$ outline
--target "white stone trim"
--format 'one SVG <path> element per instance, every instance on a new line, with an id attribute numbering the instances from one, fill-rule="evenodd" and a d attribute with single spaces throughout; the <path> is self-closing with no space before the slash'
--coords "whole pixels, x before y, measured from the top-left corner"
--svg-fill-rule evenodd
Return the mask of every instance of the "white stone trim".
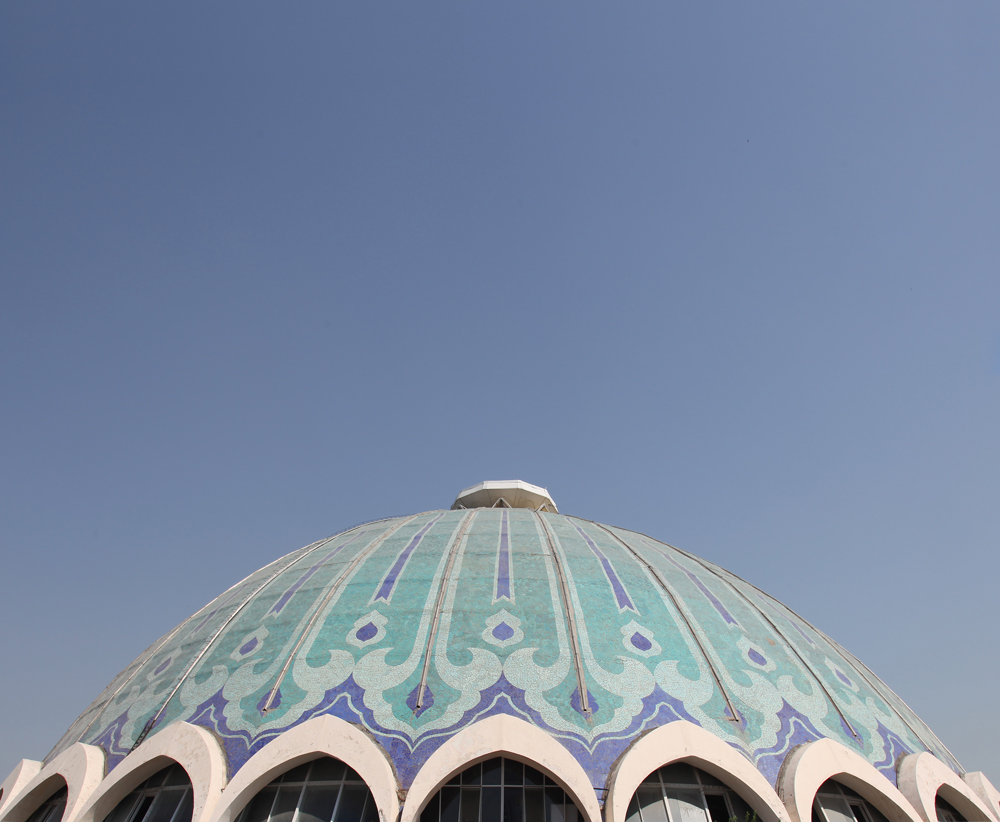
<path id="1" fill-rule="evenodd" d="M 985 802 L 992 812 L 994 818 L 1000 819 L 1000 792 L 982 772 L 972 772 L 965 774 L 964 780 L 983 801 Z"/>
<path id="2" fill-rule="evenodd" d="M 788 814 L 771 785 L 752 763 L 731 746 L 709 732 L 685 720 L 678 720 L 653 730 L 636 740 L 619 759 L 608 778 L 608 793 L 604 807 L 606 822 L 625 822 L 630 801 L 642 781 L 657 768 L 675 761 L 685 761 L 718 778 L 747 801 L 763 822 L 789 822 Z"/>
<path id="3" fill-rule="evenodd" d="M 361 776 L 371 791 L 383 822 L 396 822 L 399 810 L 397 779 L 389 759 L 379 744 L 357 726 L 330 715 L 322 715 L 308 720 L 286 731 L 268 743 L 244 764 L 226 787 L 209 822 L 231 822 L 260 790 L 286 771 L 304 762 L 323 756 L 333 757 L 347 764 Z"/>
<path id="4" fill-rule="evenodd" d="M 905 796 L 885 776 L 859 755 L 832 739 L 820 739 L 794 748 L 785 758 L 778 781 L 778 793 L 785 805 L 791 822 L 810 822 L 812 805 L 818 788 L 829 779 L 833 779 L 856 791 L 875 806 L 892 822 L 924 822 Z"/>
<path id="5" fill-rule="evenodd" d="M 42 766 L 9 803 L 5 803 L 2 822 L 24 822 L 43 803 L 64 785 L 67 789 L 67 802 L 63 817 L 68 822 L 89 798 L 104 777 L 105 757 L 102 749 L 78 742 L 69 747 L 46 765 Z"/>
<path id="6" fill-rule="evenodd" d="M 438 790 L 455 774 L 478 762 L 497 756 L 505 756 L 535 767 L 549 774 L 567 793 L 579 807 L 587 822 L 602 822 L 597 796 L 584 769 L 562 744 L 542 730 L 518 718 L 506 715 L 496 715 L 480 721 L 464 729 L 446 741 L 430 757 L 417 774 L 408 791 L 399 822 L 415 822 L 426 805 Z"/>
<path id="7" fill-rule="evenodd" d="M 118 803 L 150 776 L 175 762 L 183 767 L 191 781 L 194 800 L 192 822 L 203 822 L 209 818 L 218 801 L 227 777 L 227 768 L 225 756 L 216 737 L 204 728 L 178 720 L 147 739 L 116 766 L 100 784 L 81 812 L 73 816 L 64 816 L 62 822 L 102 822 Z"/>
<path id="8" fill-rule="evenodd" d="M 992 813 L 986 803 L 954 772 L 930 753 L 926 751 L 901 757 L 898 767 L 898 784 L 901 791 L 916 809 L 924 822 L 937 822 L 935 802 L 938 793 L 970 822 L 995 819 L 996 815 Z"/>
<path id="9" fill-rule="evenodd" d="M 0 786 L 0 819 L 10 803 L 12 799 L 19 794 L 22 790 L 35 776 L 42 769 L 42 761 L 22 759 L 15 767 Z"/>

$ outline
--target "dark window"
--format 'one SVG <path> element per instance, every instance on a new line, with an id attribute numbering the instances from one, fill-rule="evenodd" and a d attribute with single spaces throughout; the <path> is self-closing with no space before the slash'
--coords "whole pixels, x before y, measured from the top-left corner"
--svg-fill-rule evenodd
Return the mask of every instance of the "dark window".
<path id="1" fill-rule="evenodd" d="M 935 797 L 936 816 L 939 822 L 967 822 L 961 813 L 939 795 Z"/>
<path id="2" fill-rule="evenodd" d="M 850 788 L 828 779 L 818 790 L 813 806 L 813 815 L 821 822 L 889 822 L 886 818 L 876 807 Z"/>
<path id="3" fill-rule="evenodd" d="M 451 778 L 429 802 L 421 814 L 421 822 L 578 822 L 582 818 L 573 802 L 552 778 L 535 768 L 507 758 L 497 757 L 472 766 Z"/>
<path id="4" fill-rule="evenodd" d="M 663 767 L 649 774 L 637 790 L 630 803 L 627 815 L 627 822 L 734 822 L 752 822 L 756 817 L 748 804 L 738 795 L 717 778 L 686 763 L 678 762 Z"/>
<path id="5" fill-rule="evenodd" d="M 105 822 L 191 822 L 193 809 L 193 795 L 190 781 L 185 770 L 179 765 L 175 764 L 156 773 L 120 802 L 112 812 L 106 817 Z"/>
<path id="6" fill-rule="evenodd" d="M 378 814 L 372 794 L 360 775 L 342 762 L 328 757 L 305 763 L 286 772 L 260 791 L 248 804 L 237 818 L 237 822 L 378 822 Z"/>
<path id="7" fill-rule="evenodd" d="M 67 788 L 64 787 L 54 794 L 44 803 L 29 817 L 28 822 L 60 822 L 64 812 L 67 799 Z M 2 797 L 2 791 L 0 791 L 0 797 Z"/>

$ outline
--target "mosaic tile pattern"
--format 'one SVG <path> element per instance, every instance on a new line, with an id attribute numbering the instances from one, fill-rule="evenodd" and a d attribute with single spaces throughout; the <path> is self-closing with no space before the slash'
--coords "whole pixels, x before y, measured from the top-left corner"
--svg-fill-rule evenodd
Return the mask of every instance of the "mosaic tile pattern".
<path id="1" fill-rule="evenodd" d="M 524 718 L 560 740 L 585 768 L 601 798 L 610 767 L 637 734 L 683 717 L 739 749 L 774 784 L 786 751 L 801 743 L 827 736 L 856 751 L 895 783 L 894 761 L 904 753 L 928 750 L 958 772 L 962 769 L 928 728 L 878 679 L 832 641 L 776 601 L 724 570 L 643 535 L 566 516 L 520 509 L 431 512 L 368 524 L 294 552 L 239 583 L 148 649 L 110 684 L 49 754 L 48 760 L 77 740 L 103 747 L 112 768 L 143 738 L 180 719 L 207 727 L 223 741 L 232 774 L 273 737 L 316 715 L 329 713 L 367 728 L 393 758 L 403 788 L 408 788 L 421 765 L 446 739 L 480 718 L 502 713 Z M 563 590 L 574 613 L 580 659 L 573 656 Z M 429 654 L 428 676 L 422 700 L 418 687 Z M 442 602 L 436 633 L 431 634 L 435 605 Z M 580 693 L 583 679 L 589 712 Z"/>

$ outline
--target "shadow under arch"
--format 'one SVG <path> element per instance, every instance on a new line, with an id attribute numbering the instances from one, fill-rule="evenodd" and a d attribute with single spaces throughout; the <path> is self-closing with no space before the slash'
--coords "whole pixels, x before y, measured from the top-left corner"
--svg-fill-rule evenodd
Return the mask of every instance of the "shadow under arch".
<path id="1" fill-rule="evenodd" d="M 753 764 L 732 747 L 708 731 L 686 720 L 677 720 L 647 733 L 635 741 L 619 758 L 609 775 L 607 796 L 604 809 L 607 822 L 625 822 L 629 802 L 644 779 L 656 769 L 671 762 L 684 761 L 716 777 L 742 796 L 764 822 L 790 822 L 785 810 L 773 788 Z"/>
<path id="2" fill-rule="evenodd" d="M 383 822 L 395 822 L 399 812 L 398 785 L 395 773 L 388 756 L 377 742 L 357 727 L 337 717 L 322 715 L 308 720 L 286 731 L 265 745 L 244 764 L 226 787 L 210 818 L 211 822 L 231 822 L 257 793 L 284 772 L 304 762 L 323 756 L 336 758 L 355 770 L 368 785 Z"/>
<path id="3" fill-rule="evenodd" d="M 61 822 L 68 822 L 74 818 L 89 799 L 104 778 L 105 756 L 101 748 L 77 742 L 61 753 L 38 771 L 16 796 L 12 797 L 3 814 L 3 822 L 24 822 L 51 795 L 65 786 L 67 790 L 67 801 Z"/>
<path id="4" fill-rule="evenodd" d="M 185 770 L 191 782 L 193 798 L 192 822 L 204 822 L 213 811 L 226 781 L 227 769 L 225 756 L 215 736 L 205 729 L 179 720 L 147 739 L 119 763 L 98 786 L 93 796 L 78 816 L 63 820 L 63 822 L 102 822 L 121 800 L 148 778 L 165 767 L 177 763 Z"/>
<path id="5" fill-rule="evenodd" d="M 915 808 L 924 822 L 938 822 L 935 801 L 938 793 L 968 820 L 994 820 L 996 816 L 981 798 L 954 772 L 929 752 L 922 752 L 901 757 L 897 768 L 899 789 Z"/>
<path id="6" fill-rule="evenodd" d="M 418 772 L 408 791 L 399 822 L 415 822 L 428 802 L 450 777 L 472 765 L 498 755 L 506 756 L 545 771 L 555 779 L 576 804 L 588 822 L 602 822 L 597 796 L 583 767 L 562 744 L 545 732 L 521 719 L 507 715 L 497 715 L 482 720 L 464 729 L 447 740 L 428 759 Z"/>
<path id="7" fill-rule="evenodd" d="M 878 809 L 892 822 L 924 822 L 904 794 L 869 762 L 836 741 L 829 739 L 820 739 L 797 747 L 788 753 L 782 766 L 778 781 L 778 794 L 782 798 L 791 822 L 810 822 L 813 802 L 820 786 L 831 778 L 854 790 Z"/>

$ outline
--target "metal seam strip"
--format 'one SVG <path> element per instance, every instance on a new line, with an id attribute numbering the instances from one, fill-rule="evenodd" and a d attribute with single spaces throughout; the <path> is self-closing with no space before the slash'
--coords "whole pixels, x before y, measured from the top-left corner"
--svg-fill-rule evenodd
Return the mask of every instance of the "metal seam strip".
<path id="1" fill-rule="evenodd" d="M 448 561 L 443 574 L 435 604 L 433 615 L 427 642 L 421 677 L 417 692 L 416 706 L 418 710 L 422 707 L 429 670 L 433 645 L 436 638 L 441 610 L 446 592 L 447 585 L 459 549 L 467 531 L 477 511 L 472 509 L 464 518 L 452 543 Z"/>
<path id="2" fill-rule="evenodd" d="M 420 514 L 408 517 L 389 529 L 377 538 L 354 558 L 344 572 L 315 608 L 312 616 L 300 635 L 278 676 L 274 686 L 270 692 L 261 710 L 262 714 L 267 713 L 296 655 L 304 642 L 306 637 L 327 604 L 340 589 L 358 565 L 370 556 L 391 536 Z"/>
<path id="3" fill-rule="evenodd" d="M 708 653 L 693 627 L 685 608 L 680 605 L 679 599 L 671 586 L 657 569 L 651 564 L 635 549 L 603 525 L 594 521 L 586 520 L 607 533 L 624 547 L 640 561 L 657 581 L 667 594 L 702 654 L 730 712 L 729 721 L 740 724 L 739 716 Z"/>
<path id="4" fill-rule="evenodd" d="M 723 576 L 714 572 L 699 558 L 687 552 L 683 552 L 671 545 L 667 544 L 670 548 L 686 556 L 695 562 L 707 572 L 720 579 L 745 601 L 751 610 L 759 614 L 783 641 L 786 647 L 792 651 L 806 670 L 810 673 L 853 736 L 860 741 L 861 737 L 850 722 L 825 684 L 784 633 L 777 626 L 763 610 L 754 605 L 750 599 L 731 582 Z"/>
<path id="5" fill-rule="evenodd" d="M 546 538 L 560 584 L 560 592 L 568 623 L 572 651 L 576 668 L 582 709 L 589 719 L 591 714 L 585 676 L 576 625 L 567 583 L 563 570 L 561 561 L 558 556 L 551 533 L 540 512 L 534 511 L 535 515 L 541 525 Z"/>

